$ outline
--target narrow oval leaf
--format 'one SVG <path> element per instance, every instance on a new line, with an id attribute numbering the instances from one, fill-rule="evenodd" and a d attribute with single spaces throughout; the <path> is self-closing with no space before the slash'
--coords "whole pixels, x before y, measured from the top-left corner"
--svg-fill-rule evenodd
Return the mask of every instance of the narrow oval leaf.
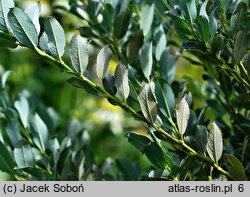
<path id="1" fill-rule="evenodd" d="M 15 107 L 18 112 L 19 115 L 22 123 L 25 129 L 26 127 L 27 129 L 28 124 L 29 110 L 29 105 L 27 99 L 22 95 L 20 95 L 20 100 L 16 101 L 14 104 Z"/>
<path id="2" fill-rule="evenodd" d="M 187 102 L 186 101 L 185 97 L 184 96 L 180 102 L 179 102 L 176 112 L 177 126 L 178 124 L 179 131 L 181 135 L 182 136 L 183 136 L 186 130 L 188 122 L 190 115 L 190 110 Z"/>
<path id="3" fill-rule="evenodd" d="M 146 77 L 149 81 L 150 77 L 152 70 L 153 62 L 152 47 L 152 43 L 148 43 L 150 42 L 144 44 L 141 50 L 140 57 L 140 62 L 143 73 L 145 77 Z"/>
<path id="4" fill-rule="evenodd" d="M 30 145 L 25 143 L 26 142 L 23 142 L 19 144 L 19 146 L 14 149 L 14 157 L 18 167 L 20 168 L 33 167 L 34 163 L 34 158 L 32 153 L 32 149 Z"/>
<path id="5" fill-rule="evenodd" d="M 106 75 L 109 63 L 112 56 L 112 52 L 109 47 L 108 45 L 105 45 L 100 51 L 98 54 L 97 58 L 96 69 L 96 74 L 99 79 L 105 78 L 103 77 Z"/>
<path id="6" fill-rule="evenodd" d="M 10 8 L 13 8 L 15 6 L 14 1 L 15 0 L 0 0 L 0 30 L 6 31 L 7 30 L 9 26 L 8 21 L 8 13 L 10 10 Z"/>
<path id="7" fill-rule="evenodd" d="M 184 15 L 185 19 L 189 20 L 190 22 L 194 22 L 197 16 L 197 13 L 196 4 L 195 0 L 184 0 L 186 1 L 180 0 L 179 3 L 179 5 L 183 15 Z"/>
<path id="8" fill-rule="evenodd" d="M 162 114 L 167 117 L 171 117 L 172 112 L 174 111 L 175 105 L 175 99 L 174 94 L 170 86 L 167 82 L 166 80 L 162 79 L 158 79 L 156 85 L 156 98 L 158 103 L 158 107 Z"/>
<path id="9" fill-rule="evenodd" d="M 0 139 L 0 151 L 1 149 L 0 154 L 0 170 L 4 171 L 5 172 L 13 175 L 14 173 L 13 171 L 15 166 L 16 166 L 11 155 L 6 147 L 2 142 Z"/>
<path id="10" fill-rule="evenodd" d="M 29 17 L 35 26 L 38 36 L 40 33 L 40 26 L 39 19 L 41 12 L 41 6 L 40 2 L 36 3 L 33 3 L 28 6 L 25 10 L 25 12 Z"/>
<path id="11" fill-rule="evenodd" d="M 59 60 L 64 53 L 64 50 L 66 43 L 64 31 L 62 27 L 58 21 L 53 17 L 50 16 L 49 18 L 48 16 L 45 22 L 44 29 L 48 37 L 48 47 L 52 55 L 59 58 Z"/>
<path id="12" fill-rule="evenodd" d="M 157 43 L 155 47 L 156 47 L 155 50 L 155 57 L 157 61 L 160 61 L 161 56 L 163 52 L 166 48 L 167 42 L 164 30 L 163 29 L 162 25 L 160 25 L 154 36 L 156 40 L 156 44 Z"/>
<path id="13" fill-rule="evenodd" d="M 42 50 L 48 54 L 51 54 L 50 50 L 48 46 L 49 41 L 48 40 L 48 34 L 47 36 L 46 32 L 43 32 L 40 38 L 39 42 L 39 46 Z"/>
<path id="14" fill-rule="evenodd" d="M 202 126 L 198 125 L 196 130 L 196 134 L 195 139 L 196 145 L 198 149 L 201 153 L 205 153 L 207 145 L 208 138 L 208 134 L 207 129 L 205 126 Z"/>
<path id="15" fill-rule="evenodd" d="M 164 49 L 164 51 L 162 53 L 160 60 L 160 73 L 162 78 L 167 80 L 167 81 L 170 85 L 174 79 L 176 71 L 176 61 L 175 57 L 171 54 L 170 53 L 170 48 L 166 48 L 168 49 Z"/>
<path id="16" fill-rule="evenodd" d="M 225 154 L 226 160 L 226 165 L 230 175 L 234 182 L 235 181 L 245 181 L 247 180 L 247 176 L 246 176 L 244 167 L 243 166 L 239 160 L 235 157 L 234 156 L 229 154 Z"/>
<path id="17" fill-rule="evenodd" d="M 242 25 L 244 23 L 248 20 L 246 20 L 247 14 L 247 7 L 246 3 L 242 2 L 240 2 L 237 6 L 231 17 L 230 22 L 230 26 L 229 30 L 230 30 L 234 38 L 236 34 L 238 32 Z"/>
<path id="18" fill-rule="evenodd" d="M 33 133 L 33 137 L 35 142 L 40 149 L 44 151 L 45 151 L 48 143 L 48 131 L 47 127 L 43 121 L 38 114 L 35 114 L 34 118 L 33 116 L 32 125 L 33 127 L 35 132 Z"/>
<path id="19" fill-rule="evenodd" d="M 87 67 L 89 60 L 88 50 L 88 46 L 86 42 L 76 33 L 72 38 L 70 44 L 70 54 L 72 65 L 77 72 L 83 73 Z"/>
<path id="20" fill-rule="evenodd" d="M 247 51 L 247 44 L 245 44 L 249 41 L 250 37 L 250 31 L 248 30 L 241 30 L 243 31 L 239 31 L 236 36 L 235 44 L 234 49 L 234 54 L 235 64 L 238 64 L 243 58 Z"/>
<path id="21" fill-rule="evenodd" d="M 128 1 L 119 1 L 121 5 L 120 4 L 120 9 L 115 18 L 114 23 L 114 33 L 116 37 L 120 39 L 121 38 L 125 35 L 128 29 L 130 22 L 129 24 L 131 14 L 128 7 Z"/>
<path id="22" fill-rule="evenodd" d="M 143 31 L 143 35 L 146 36 L 149 32 L 151 28 L 152 22 L 153 24 L 154 12 L 154 4 L 150 5 L 152 6 L 148 5 L 143 6 L 141 14 L 140 25 L 141 30 Z"/>
<path id="23" fill-rule="evenodd" d="M 124 65 L 120 64 L 118 64 L 117 68 L 116 66 L 115 75 L 115 82 L 117 89 L 118 94 L 124 99 L 122 100 L 126 100 L 128 98 L 130 91 L 129 87 L 128 74 L 128 70 Z"/>
<path id="24" fill-rule="evenodd" d="M 171 158 L 164 152 L 163 151 L 160 146 L 153 142 L 152 141 L 149 145 L 144 148 L 145 153 L 147 157 L 150 161 L 152 164 L 158 168 L 165 170 L 169 172 L 171 171 L 171 167 L 173 166 L 173 162 Z"/>
<path id="25" fill-rule="evenodd" d="M 7 134 L 10 140 L 13 147 L 16 147 L 20 141 L 22 139 L 21 134 L 19 127 L 19 125 L 18 121 L 14 120 L 13 120 L 8 123 L 6 128 Z"/>
<path id="26" fill-rule="evenodd" d="M 139 94 L 139 102 L 142 112 L 144 116 L 149 122 L 154 123 L 156 119 L 157 115 L 157 105 L 153 94 L 154 94 L 154 86 L 153 82 L 148 83 L 150 84 L 143 83 L 142 86 L 142 88 Z"/>
<path id="27" fill-rule="evenodd" d="M 207 146 L 207 151 L 211 159 L 217 164 L 222 155 L 223 147 L 223 141 L 221 131 L 215 122 L 213 122 L 212 126 L 214 127 L 209 135 Z"/>
<path id="28" fill-rule="evenodd" d="M 9 12 L 8 17 L 9 23 L 11 31 L 19 42 L 23 45 L 29 48 L 36 48 L 38 44 L 38 35 L 35 27 L 31 20 L 25 12 L 19 8 L 14 8 Z"/>
<path id="29" fill-rule="evenodd" d="M 137 149 L 143 153 L 144 153 L 144 148 L 150 144 L 151 142 L 151 140 L 147 137 L 143 135 L 141 135 L 131 132 L 132 133 L 128 133 L 126 136 L 126 137 L 131 144 Z"/>
<path id="30" fill-rule="evenodd" d="M 208 20 L 207 10 L 206 12 L 207 8 L 207 5 L 209 1 L 210 0 L 206 0 L 202 3 L 199 14 L 200 15 L 205 16 Z"/>

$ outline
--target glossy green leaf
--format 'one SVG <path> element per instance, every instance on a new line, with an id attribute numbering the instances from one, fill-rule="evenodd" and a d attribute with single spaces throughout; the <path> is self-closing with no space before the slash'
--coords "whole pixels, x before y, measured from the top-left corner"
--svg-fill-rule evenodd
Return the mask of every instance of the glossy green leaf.
<path id="1" fill-rule="evenodd" d="M 30 145 L 24 142 L 21 143 L 17 146 L 19 147 L 15 147 L 14 152 L 14 157 L 18 167 L 20 168 L 33 167 L 34 165 L 34 158 L 32 153 L 32 149 Z"/>
<path id="2" fill-rule="evenodd" d="M 21 131 L 20 130 L 18 121 L 14 120 L 13 120 L 8 123 L 6 128 L 7 134 L 10 140 L 13 147 L 16 147 L 21 139 L 22 139 L 21 135 Z"/>
<path id="3" fill-rule="evenodd" d="M 155 53 L 155 57 L 157 61 L 160 61 L 162 53 L 163 53 L 166 48 L 167 42 L 164 30 L 163 29 L 162 25 L 160 25 L 157 31 L 156 31 L 154 36 L 156 40 Z"/>
<path id="4" fill-rule="evenodd" d="M 199 13 L 199 15 L 205 16 L 208 20 L 207 10 L 206 12 L 207 8 L 207 3 L 208 5 L 209 0 L 206 0 L 202 3 Z"/>
<path id="5" fill-rule="evenodd" d="M 47 127 L 44 122 L 40 117 L 38 114 L 35 114 L 32 120 L 32 125 L 34 129 L 33 136 L 34 141 L 39 148 L 45 152 L 48 144 L 48 139 L 49 135 Z"/>
<path id="6" fill-rule="evenodd" d="M 141 152 L 144 153 L 144 148 L 148 145 L 149 145 L 151 141 L 148 137 L 138 134 L 131 132 L 127 134 L 126 137 L 131 144 L 137 149 Z"/>
<path id="7" fill-rule="evenodd" d="M 146 42 L 148 43 L 145 43 L 141 49 L 140 58 L 140 62 L 143 73 L 145 77 L 146 77 L 149 81 L 152 70 L 153 62 L 152 47 L 152 43 Z"/>
<path id="8" fill-rule="evenodd" d="M 147 157 L 153 165 L 157 167 L 158 168 L 165 170 L 169 172 L 171 171 L 171 167 L 173 166 L 173 162 L 171 158 L 164 152 L 160 146 L 153 142 L 152 141 L 149 145 L 144 148 L 145 153 Z"/>
<path id="9" fill-rule="evenodd" d="M 128 98 L 130 91 L 128 77 L 128 69 L 122 64 L 118 64 L 115 71 L 115 82 L 117 89 L 118 95 L 124 100 L 126 100 Z"/>
<path id="10" fill-rule="evenodd" d="M 128 2 L 126 1 L 120 1 L 120 9 L 115 18 L 114 23 L 114 33 L 117 38 L 122 38 L 126 33 L 128 29 L 129 25 L 130 18 L 131 14 L 128 7 Z"/>
<path id="11" fill-rule="evenodd" d="M 72 38 L 70 44 L 70 54 L 72 65 L 77 72 L 83 73 L 87 67 L 89 60 L 88 50 L 88 46 L 86 42 L 76 33 Z"/>
<path id="12" fill-rule="evenodd" d="M 209 27 L 210 39 L 211 43 L 217 31 L 217 25 L 218 27 L 216 19 L 214 15 L 215 15 L 215 11 L 214 11 L 210 13 L 209 20 Z"/>
<path id="13" fill-rule="evenodd" d="M 146 36 L 149 32 L 151 28 L 153 22 L 154 14 L 154 4 L 150 5 L 147 5 L 147 4 L 142 7 L 140 22 L 140 28 L 142 31 L 144 36 Z"/>
<path id="14" fill-rule="evenodd" d="M 246 22 L 247 12 L 247 7 L 246 3 L 242 2 L 240 2 L 237 6 L 233 13 L 232 17 L 231 15 L 230 23 L 230 27 L 229 29 L 233 36 L 235 36 L 240 29 L 242 25 Z"/>
<path id="15" fill-rule="evenodd" d="M 182 181 L 186 180 L 187 177 L 189 172 L 192 172 L 192 169 L 197 165 L 197 161 L 194 157 L 190 156 L 185 157 L 181 162 L 180 165 L 179 177 L 180 179 L 178 180 Z"/>
<path id="16" fill-rule="evenodd" d="M 220 129 L 214 121 L 212 125 L 213 127 L 213 128 L 209 135 L 208 140 L 207 147 L 207 151 L 211 159 L 217 164 L 222 155 L 223 147 L 223 141 L 221 131 Z"/>
<path id="17" fill-rule="evenodd" d="M 198 149 L 201 153 L 205 153 L 207 145 L 208 139 L 208 135 L 207 128 L 204 126 L 202 126 L 198 125 L 196 129 L 196 134 L 195 139 L 196 145 Z"/>
<path id="18" fill-rule="evenodd" d="M 15 0 L 0 0 L 0 30 L 7 31 L 8 27 L 9 29 L 8 18 L 8 13 L 10 10 L 10 8 L 13 8 L 15 6 L 14 1 Z"/>
<path id="19" fill-rule="evenodd" d="M 144 83 L 142 84 L 142 88 L 139 94 L 139 102 L 142 112 L 144 116 L 149 122 L 154 123 L 156 119 L 157 113 L 157 105 L 153 93 L 154 95 L 154 92 L 155 86 L 153 82 L 149 82 L 151 83 Z"/>
<path id="20" fill-rule="evenodd" d="M 22 123 L 25 129 L 26 127 L 27 129 L 28 124 L 29 112 L 29 105 L 27 99 L 22 95 L 20 95 L 20 100 L 16 101 L 15 101 L 14 105 L 16 109 L 17 110 Z"/>
<path id="21" fill-rule="evenodd" d="M 1 82 L 2 88 L 5 88 L 6 82 L 9 76 L 11 75 L 12 71 L 8 70 L 9 71 L 4 72 L 1 78 Z"/>
<path id="22" fill-rule="evenodd" d="M 38 3 L 33 3 L 28 6 L 25 10 L 25 12 L 29 17 L 32 21 L 35 26 L 38 36 L 40 33 L 40 26 L 39 19 L 41 12 L 41 6 L 40 2 L 36 2 Z"/>
<path id="23" fill-rule="evenodd" d="M 166 80 L 162 79 L 157 79 L 155 93 L 158 104 L 158 107 L 162 114 L 166 115 L 165 116 L 170 118 L 173 111 L 174 111 L 175 105 L 175 99 L 174 94 L 170 86 L 167 82 Z"/>
<path id="24" fill-rule="evenodd" d="M 198 29 L 200 36 L 201 40 L 205 43 L 209 43 L 209 27 L 210 29 L 208 19 L 204 16 L 198 16 L 197 19 Z"/>
<path id="25" fill-rule="evenodd" d="M 170 48 L 168 48 L 163 51 L 163 52 L 160 59 L 160 73 L 162 78 L 167 80 L 167 81 L 170 85 L 174 79 L 176 71 L 176 61 L 175 57 L 171 54 L 170 53 Z"/>
<path id="26" fill-rule="evenodd" d="M 230 175 L 232 179 L 232 180 L 237 181 L 246 181 L 247 179 L 245 172 L 245 169 L 244 168 L 238 159 L 232 155 L 228 154 L 225 154 L 226 161 L 226 165 Z"/>
<path id="27" fill-rule="evenodd" d="M 129 39 L 126 51 L 128 58 L 128 59 L 130 62 L 131 63 L 135 61 L 138 57 L 139 53 L 139 51 L 141 48 L 143 44 L 143 35 L 141 31 L 136 31 L 138 32 L 133 33 Z"/>
<path id="28" fill-rule="evenodd" d="M 190 110 L 187 102 L 186 101 L 185 97 L 183 97 L 181 101 L 179 103 L 176 110 L 176 116 L 178 128 L 181 136 L 183 136 L 186 130 L 188 123 L 188 122 L 190 115 Z"/>
<path id="29" fill-rule="evenodd" d="M 185 19 L 191 21 L 189 22 L 194 22 L 197 16 L 197 10 L 195 0 L 188 0 L 182 1 L 184 0 L 179 0 L 179 5 L 182 12 L 182 15 L 183 13 Z"/>
<path id="30" fill-rule="evenodd" d="M 236 36 L 234 49 L 233 56 L 234 54 L 235 64 L 238 64 L 243 58 L 246 53 L 247 48 L 247 44 L 245 44 L 249 41 L 250 37 L 250 31 L 246 30 L 241 30 L 243 31 L 239 31 Z"/>
<path id="31" fill-rule="evenodd" d="M 19 8 L 12 8 L 8 14 L 8 18 L 11 31 L 19 42 L 23 45 L 29 48 L 36 48 L 38 44 L 38 35 L 35 27 L 33 23 L 26 13 L 22 10 Z"/>
<path id="32" fill-rule="evenodd" d="M 64 50 L 66 43 L 64 31 L 62 27 L 58 21 L 53 17 L 52 18 L 51 16 L 46 18 L 44 26 L 44 29 L 48 37 L 48 45 L 47 45 L 52 55 L 59 58 L 59 60 L 64 53 Z"/>
<path id="33" fill-rule="evenodd" d="M 113 96 L 115 96 L 117 92 L 117 88 L 115 84 L 115 77 L 112 75 L 109 75 L 105 76 L 102 80 L 103 86 L 107 92 Z"/>
<path id="34" fill-rule="evenodd" d="M 137 165 L 133 165 L 135 164 L 126 159 L 120 158 L 121 159 L 117 159 L 116 162 L 117 168 L 124 174 L 125 180 L 126 181 L 131 181 L 138 180 L 138 179 L 140 176 L 140 168 L 137 167 Z"/>
<path id="35" fill-rule="evenodd" d="M 12 157 L 5 145 L 4 145 L 1 140 L 0 143 L 0 170 L 1 170 L 5 172 L 13 175 L 14 174 L 13 170 L 16 165 L 15 166 L 15 162 L 14 162 Z"/>
<path id="36" fill-rule="evenodd" d="M 96 69 L 96 74 L 99 79 L 100 79 L 104 78 L 107 72 L 110 60 L 112 56 L 112 52 L 109 47 L 108 45 L 105 45 L 100 51 L 98 54 L 97 58 Z"/>

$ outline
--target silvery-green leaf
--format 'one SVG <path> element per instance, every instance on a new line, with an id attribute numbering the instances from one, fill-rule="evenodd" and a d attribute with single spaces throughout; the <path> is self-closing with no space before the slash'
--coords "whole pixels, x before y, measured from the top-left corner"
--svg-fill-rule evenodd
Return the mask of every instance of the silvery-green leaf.
<path id="1" fill-rule="evenodd" d="M 27 129 L 28 124 L 29 110 L 29 105 L 27 99 L 22 95 L 20 95 L 20 100 L 16 101 L 14 104 L 15 107 L 18 112 L 19 115 L 22 123 L 25 129 L 26 127 Z"/>
<path id="2" fill-rule="evenodd" d="M 33 167 L 34 163 L 34 158 L 32 153 L 32 149 L 30 145 L 31 144 L 26 144 L 25 142 L 21 142 L 14 150 L 14 157 L 18 167 L 20 168 Z"/>
<path id="3" fill-rule="evenodd" d="M 207 146 L 207 151 L 211 159 L 217 164 L 222 155 L 223 147 L 223 141 L 221 131 L 220 129 L 214 121 L 212 125 L 214 127 L 209 135 Z"/>
<path id="4" fill-rule="evenodd" d="M 34 129 L 33 137 L 35 142 L 40 149 L 44 151 L 45 151 L 47 146 L 48 140 L 48 131 L 47 127 L 43 121 L 38 114 L 35 114 L 32 121 L 32 125 Z"/>
<path id="5" fill-rule="evenodd" d="M 126 67 L 124 65 L 120 64 L 118 64 L 117 68 L 116 66 L 115 75 L 115 82 L 119 96 L 121 96 L 124 100 L 128 98 L 130 90 L 129 87 L 128 75 L 128 71 Z"/>
<path id="6" fill-rule="evenodd" d="M 162 25 L 160 25 L 154 36 L 156 40 L 155 55 L 156 60 L 159 61 L 160 61 L 161 56 L 163 52 L 166 47 L 167 42 L 164 30 L 163 29 Z"/>
<path id="7" fill-rule="evenodd" d="M 149 81 L 152 70 L 153 62 L 152 47 L 152 43 L 147 42 L 147 43 L 144 44 L 141 50 L 140 58 L 140 62 L 143 73 L 145 77 L 146 77 Z"/>
<path id="8" fill-rule="evenodd" d="M 233 53 L 235 61 L 235 64 L 238 64 L 242 59 L 246 53 L 247 49 L 247 42 L 249 42 L 250 38 L 250 31 L 248 30 L 241 30 L 243 31 L 239 31 L 236 36 L 234 49 L 234 53 Z"/>
<path id="9" fill-rule="evenodd" d="M 1 80 L 2 86 L 3 89 L 5 86 L 6 82 L 8 78 L 12 72 L 13 71 L 9 71 L 9 70 L 5 72 L 4 71 L 4 75 L 3 73 Z"/>
<path id="10" fill-rule="evenodd" d="M 47 36 L 46 32 L 43 32 L 40 38 L 39 43 L 39 47 L 48 54 L 52 54 L 50 52 L 50 50 L 48 46 L 48 41 L 49 43 L 48 38 L 48 34 Z"/>
<path id="11" fill-rule="evenodd" d="M 0 30 L 6 31 L 7 30 L 9 26 L 8 21 L 8 14 L 9 10 L 15 6 L 14 1 L 15 0 L 0 0 Z"/>
<path id="12" fill-rule="evenodd" d="M 214 10 L 210 13 L 209 20 L 209 26 L 210 38 L 211 42 L 216 33 L 217 29 L 217 23 L 216 19 L 214 15 L 215 15 L 215 10 Z"/>
<path id="13" fill-rule="evenodd" d="M 33 3 L 28 6 L 25 10 L 25 12 L 29 17 L 32 21 L 35 26 L 38 36 L 40 32 L 40 26 L 39 19 L 41 11 L 41 6 L 40 2 L 36 3 Z"/>
<path id="14" fill-rule="evenodd" d="M 8 123 L 6 128 L 7 134 L 10 140 L 13 147 L 16 147 L 21 139 L 22 139 L 21 134 L 19 127 L 19 124 L 17 120 L 13 120 Z"/>
<path id="15" fill-rule="evenodd" d="M 146 5 L 142 8 L 140 23 L 140 28 L 143 32 L 144 37 L 145 36 L 149 33 L 151 26 L 153 22 L 154 14 L 154 4 L 150 5 L 152 6 Z"/>
<path id="16" fill-rule="evenodd" d="M 183 136 L 186 130 L 188 122 L 190 115 L 190 110 L 187 102 L 186 101 L 185 97 L 183 97 L 181 101 L 179 103 L 177 107 L 176 114 L 177 123 L 179 131 L 181 135 L 182 136 Z"/>
<path id="17" fill-rule="evenodd" d="M 185 18 L 186 19 L 190 21 L 190 22 L 194 22 L 197 16 L 197 13 L 196 4 L 195 0 L 184 0 L 186 1 L 180 0 L 179 3 L 180 8 Z"/>
<path id="18" fill-rule="evenodd" d="M 46 33 L 48 37 L 48 47 L 52 55 L 59 58 L 59 60 L 64 53 L 64 50 L 66 43 L 64 31 L 62 27 L 58 21 L 53 17 L 49 16 L 51 17 L 47 17 L 44 27 Z"/>
<path id="19" fill-rule="evenodd" d="M 25 12 L 19 8 L 12 8 L 8 14 L 8 19 L 11 31 L 18 41 L 23 45 L 29 48 L 36 48 L 38 44 L 38 35 L 34 25 L 31 20 Z"/>
<path id="20" fill-rule="evenodd" d="M 139 94 L 139 103 L 143 114 L 146 119 L 152 123 L 154 123 L 156 119 L 157 115 L 157 105 L 153 93 L 154 95 L 154 88 L 155 90 L 154 83 L 152 82 L 148 83 L 144 83 L 142 84 L 142 88 Z"/>
<path id="21" fill-rule="evenodd" d="M 155 90 L 156 98 L 158 103 L 158 107 L 162 114 L 167 117 L 171 117 L 172 112 L 174 111 L 175 103 L 175 99 L 174 94 L 172 90 L 170 85 L 167 82 L 167 81 L 161 78 L 159 78 L 156 83 L 156 92 Z"/>
<path id="22" fill-rule="evenodd" d="M 206 12 L 207 5 L 209 1 L 210 0 L 207 0 L 203 2 L 200 9 L 199 15 L 205 16 L 208 20 L 207 10 Z"/>
<path id="23" fill-rule="evenodd" d="M 112 56 L 112 52 L 109 47 L 108 45 L 105 45 L 100 51 L 98 54 L 97 58 L 96 69 L 96 74 L 99 79 L 105 78 L 103 77 L 106 75 L 108 68 L 109 63 Z"/>
<path id="24" fill-rule="evenodd" d="M 70 54 L 72 65 L 77 72 L 83 73 L 87 67 L 89 59 L 88 50 L 88 46 L 86 42 L 87 41 L 84 41 L 82 37 L 81 37 L 76 33 L 72 38 L 70 44 Z"/>

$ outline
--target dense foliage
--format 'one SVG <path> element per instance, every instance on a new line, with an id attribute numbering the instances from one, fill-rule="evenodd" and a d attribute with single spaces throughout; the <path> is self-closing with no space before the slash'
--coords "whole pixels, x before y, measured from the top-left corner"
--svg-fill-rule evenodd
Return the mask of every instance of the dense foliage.
<path id="1" fill-rule="evenodd" d="M 92 94 L 106 98 L 112 104 L 122 108 L 138 121 L 144 122 L 148 130 L 147 136 L 132 131 L 126 135 L 128 141 L 145 156 L 153 164 L 143 175 L 143 179 L 160 180 L 248 180 L 250 171 L 248 135 L 250 131 L 250 61 L 250 29 L 249 2 L 229 0 L 201 1 L 197 0 L 161 1 L 118 0 L 114 1 L 85 1 L 69 0 L 69 8 L 61 6 L 57 8 L 71 13 L 84 21 L 84 25 L 78 28 L 79 32 L 74 34 L 67 48 L 64 30 L 56 18 L 49 16 L 40 27 L 40 3 L 33 3 L 25 11 L 14 6 L 13 0 L 0 1 L 0 35 L 1 47 L 15 48 L 21 46 L 29 48 L 70 76 L 67 82 Z M 89 178 L 89 171 L 94 172 L 92 159 L 85 156 L 85 145 L 87 140 L 83 137 L 74 147 L 67 136 L 60 144 L 39 115 L 29 112 L 29 105 L 24 95 L 12 104 L 8 98 L 5 85 L 8 72 L 2 76 L 1 103 L 1 118 L 6 122 L 0 142 L 1 150 L 0 157 L 1 161 L 0 168 L 18 179 L 41 179 L 45 180 L 60 179 L 80 180 Z M 181 58 L 185 58 L 192 64 L 203 68 L 202 76 L 204 81 L 202 85 L 186 83 L 188 81 L 175 81 L 176 63 Z M 138 172 L 131 164 L 124 162 L 119 167 L 133 179 L 138 179 Z M 118 62 L 114 73 L 110 73 L 108 67 L 112 58 Z M 90 47 L 100 48 L 96 58 L 90 57 Z M 63 60 L 65 49 L 69 48 L 70 60 Z M 195 106 L 194 99 L 203 101 L 200 107 Z M 47 112 L 47 116 L 53 118 L 53 114 Z M 84 132 L 75 134 L 84 136 Z M 206 115 L 211 112 L 213 116 Z"/>

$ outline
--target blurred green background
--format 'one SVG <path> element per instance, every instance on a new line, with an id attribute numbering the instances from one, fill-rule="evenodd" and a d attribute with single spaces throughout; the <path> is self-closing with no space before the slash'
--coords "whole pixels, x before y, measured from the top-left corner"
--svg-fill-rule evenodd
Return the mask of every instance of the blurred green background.
<path id="1" fill-rule="evenodd" d="M 93 96 L 80 89 L 75 88 L 66 82 L 69 76 L 48 63 L 41 58 L 29 49 L 19 48 L 12 50 L 5 49 L 0 47 L 0 74 L 9 69 L 13 72 L 9 80 L 11 94 L 14 99 L 20 91 L 27 90 L 35 97 L 40 106 L 46 106 L 51 107 L 60 115 L 58 131 L 59 136 L 65 135 L 67 124 L 71 119 L 77 119 L 90 134 L 91 141 L 96 157 L 97 164 L 101 166 L 107 157 L 113 158 L 111 159 L 125 158 L 132 162 L 139 162 L 143 172 L 150 165 L 145 156 L 140 154 L 136 149 L 129 144 L 124 136 L 129 131 L 134 131 L 144 133 L 146 132 L 145 125 L 142 125 L 131 118 L 119 108 L 111 105 L 103 98 Z M 192 66 L 182 58 L 178 58 L 177 67 L 176 80 L 185 79 L 187 82 L 187 87 L 192 91 L 195 105 L 195 109 L 204 105 L 202 95 L 201 78 L 202 68 L 197 66 Z M 58 1 L 52 0 L 41 0 L 43 17 L 50 15 L 55 16 L 60 22 L 64 28 L 68 43 L 76 28 L 84 24 L 81 20 L 70 14 L 55 8 L 59 5 L 63 5 L 68 6 L 68 2 L 63 0 Z M 17 5 L 24 8 L 32 2 L 38 2 L 31 0 L 15 0 Z M 117 62 L 111 62 L 110 70 L 112 73 Z M 67 51 L 64 57 L 66 63 L 70 62 Z M 6 179 L 1 175 L 0 180 Z M 41 22 L 45 19 L 42 17 Z M 93 50 L 93 55 L 96 53 Z"/>

